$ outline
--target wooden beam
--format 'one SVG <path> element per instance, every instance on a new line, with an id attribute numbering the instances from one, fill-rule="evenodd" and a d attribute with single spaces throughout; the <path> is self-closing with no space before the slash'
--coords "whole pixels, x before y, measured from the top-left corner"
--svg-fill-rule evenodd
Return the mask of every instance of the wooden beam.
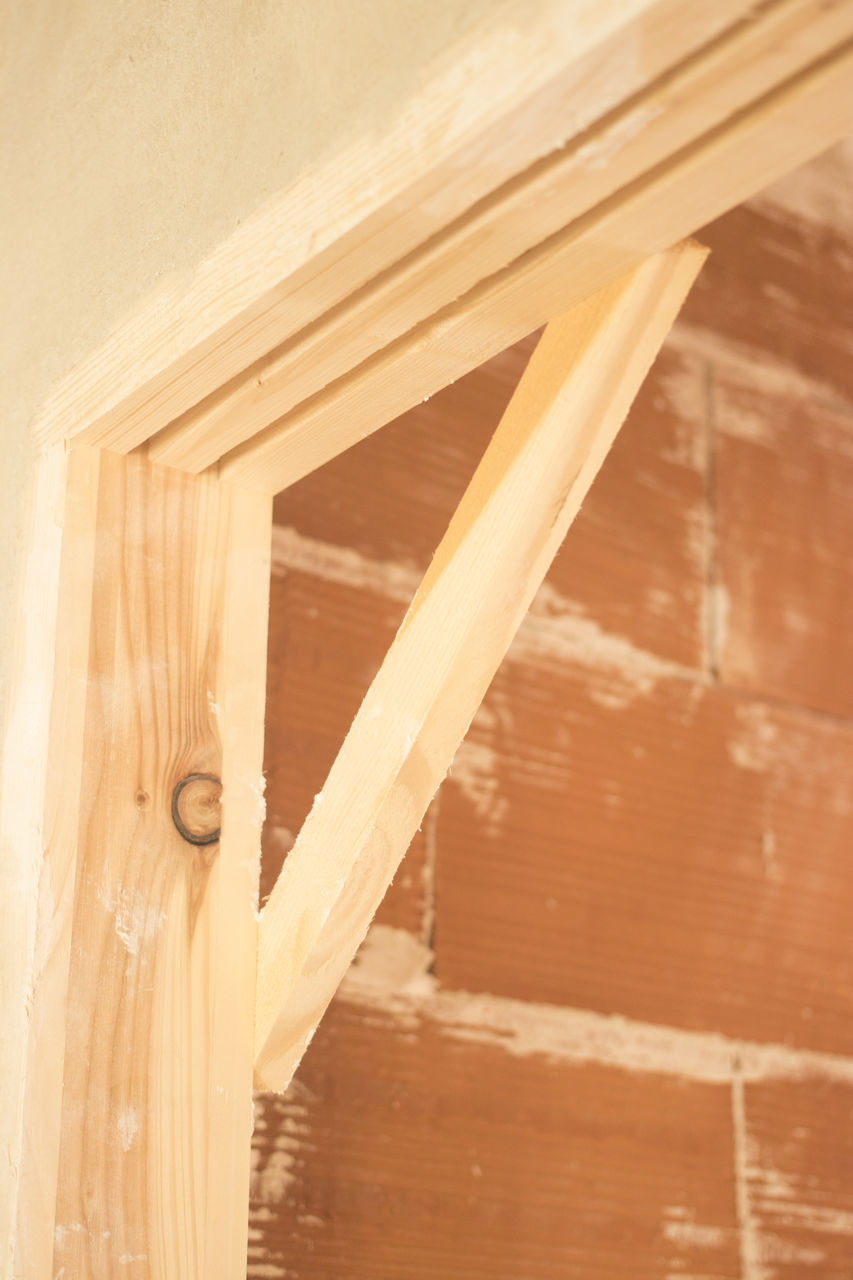
<path id="1" fill-rule="evenodd" d="M 416 327 L 514 261 L 519 291 L 529 292 L 524 255 L 618 194 L 622 202 L 630 185 L 725 123 L 736 134 L 736 116 L 853 36 L 853 4 L 826 6 L 825 0 L 788 0 L 769 6 L 681 64 L 469 210 L 418 249 L 172 423 L 149 443 L 149 457 L 195 472 L 203 470 L 399 338 Z M 568 262 L 561 282 L 551 279 L 550 302 L 543 291 L 534 326 L 579 299 L 577 263 Z M 734 173 L 729 186 L 720 174 L 718 191 L 710 189 L 701 172 L 696 175 L 703 196 L 717 211 L 743 197 L 743 184 Z M 696 229 L 683 218 L 666 243 Z M 660 249 L 664 242 L 651 225 L 646 250 Z M 700 221 L 707 215 L 690 201 L 689 213 Z M 629 265 L 616 261 L 610 278 L 617 278 Z"/>
<path id="2" fill-rule="evenodd" d="M 753 27 L 767 33 L 771 48 L 754 62 L 764 75 L 788 72 L 813 57 L 832 22 L 846 23 L 851 0 L 840 0 L 826 12 L 812 0 L 719 0 L 713 7 L 684 0 L 543 0 L 532 9 L 524 0 L 502 0 L 500 39 L 491 21 L 485 34 L 476 28 L 446 56 L 388 129 L 355 141 L 318 171 L 312 170 L 256 218 L 237 230 L 200 268 L 190 288 L 163 289 L 98 352 L 68 378 L 45 407 L 36 429 L 40 444 L 72 439 L 126 451 L 139 445 L 280 346 L 316 323 L 330 324 L 330 313 L 366 286 L 381 288 L 378 277 L 404 260 L 435 236 L 455 236 L 454 223 L 465 216 L 478 247 L 475 272 L 492 271 L 511 261 L 524 246 L 501 232 L 494 252 L 479 241 L 477 206 L 499 194 L 496 212 L 515 182 L 541 160 L 550 168 L 564 146 L 592 141 L 591 168 L 612 157 L 596 149 L 599 136 L 607 138 L 607 119 L 638 95 L 653 94 L 641 131 L 654 122 L 656 85 L 718 41 L 740 41 Z M 727 110 L 724 91 L 714 105 L 707 97 L 690 127 L 710 128 Z M 671 122 L 691 116 L 689 102 L 680 102 Z M 518 224 L 540 235 L 530 211 Z M 802 44 L 802 63 L 783 46 Z M 447 282 L 428 305 L 441 305 Z M 452 285 L 450 298 L 471 284 Z"/>
<path id="3" fill-rule="evenodd" d="M 82 450 L 45 460 L 52 509 L 40 512 L 39 529 L 54 517 L 54 573 L 29 600 L 46 632 L 30 687 L 18 685 L 9 730 L 23 727 L 33 687 L 54 702 L 19 770 L 14 763 L 15 739 L 8 741 L 1 803 L 9 854 L 41 867 L 21 1118 L 12 1276 L 92 1278 L 132 1271 L 142 1277 L 232 1278 L 245 1270 L 259 842 L 271 503 L 268 498 L 150 464 L 143 458 Z"/>
<path id="4" fill-rule="evenodd" d="M 518 626 L 547 570 L 704 258 L 704 250 L 689 243 L 660 255 L 548 326 L 444 538 L 272 892 L 260 921 L 256 1034 L 256 1080 L 260 1088 L 284 1089 L 353 955 Z"/>
<path id="5" fill-rule="evenodd" d="M 853 129 L 853 49 L 848 45 L 825 61 L 639 179 L 381 351 L 223 458 L 220 473 L 228 479 L 275 492 L 285 487 L 544 323 L 548 319 L 758 190 L 819 150 L 827 140 Z"/>

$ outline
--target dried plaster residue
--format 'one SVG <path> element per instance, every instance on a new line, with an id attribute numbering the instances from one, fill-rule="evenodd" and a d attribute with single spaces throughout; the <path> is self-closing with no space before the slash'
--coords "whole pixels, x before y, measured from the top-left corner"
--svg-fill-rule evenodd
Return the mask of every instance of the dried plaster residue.
<path id="1" fill-rule="evenodd" d="M 408 931 L 374 924 L 341 988 L 338 997 L 411 1032 L 426 1020 L 439 1025 L 445 1036 L 458 1041 L 494 1046 L 513 1056 L 541 1055 L 547 1058 L 580 1063 L 593 1062 L 635 1071 L 663 1073 L 706 1082 L 741 1080 L 826 1078 L 853 1083 L 853 1061 L 835 1055 L 774 1044 L 744 1043 L 719 1034 L 680 1030 L 613 1015 L 489 995 L 440 990 L 431 972 L 433 957 L 429 948 Z"/>
<path id="2" fill-rule="evenodd" d="M 590 697 L 607 708 L 620 709 L 637 698 L 650 694 L 661 679 L 695 680 L 696 672 L 660 658 L 634 645 L 629 639 L 603 630 L 576 602 L 569 600 L 546 581 L 538 591 L 529 611 L 507 654 L 506 660 L 541 665 L 555 664 L 562 670 L 567 663 L 580 664 L 595 674 L 588 687 Z M 275 526 L 273 533 L 273 571 L 282 575 L 292 572 L 302 572 L 353 590 L 366 591 L 377 596 L 409 604 L 420 584 L 421 576 L 416 569 L 388 561 L 369 558 L 352 549 L 334 546 L 300 534 L 294 529 Z"/>

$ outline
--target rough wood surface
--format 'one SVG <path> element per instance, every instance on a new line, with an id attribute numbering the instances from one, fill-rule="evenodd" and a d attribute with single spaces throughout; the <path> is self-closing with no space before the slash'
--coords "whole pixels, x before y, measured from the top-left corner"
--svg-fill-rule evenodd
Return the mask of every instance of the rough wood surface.
<path id="1" fill-rule="evenodd" d="M 195 472 L 201 471 L 448 304 L 596 207 L 711 131 L 726 126 L 741 111 L 853 35 L 853 5 L 799 0 L 765 7 L 660 80 L 655 81 L 476 206 L 304 332 L 298 334 L 178 419 L 150 443 L 150 457 Z M 562 298 L 551 313 L 564 309 L 571 301 Z M 544 308 L 539 323 L 550 317 Z"/>
<path id="2" fill-rule="evenodd" d="M 56 648 L 76 665 L 67 680 L 83 723 L 53 721 L 48 763 L 62 757 L 62 806 L 46 852 L 39 906 L 30 1075 L 24 1109 L 24 1173 L 15 1277 L 101 1277 L 131 1266 L 139 1277 L 234 1277 L 244 1266 L 251 1095 L 252 1000 L 257 934 L 255 903 L 259 833 L 270 509 L 267 499 L 118 455 L 85 453 L 72 459 L 69 497 L 84 507 L 81 519 L 66 521 Z M 207 845 L 191 844 L 177 832 L 170 809 L 175 785 L 189 774 L 213 774 L 224 783 L 222 839 Z M 65 750 L 80 772 L 64 768 Z"/>
<path id="3" fill-rule="evenodd" d="M 454 516 L 398 634 L 358 714 L 264 910 L 259 931 L 259 966 L 256 1029 L 256 1078 L 265 1087 L 284 1088 L 363 935 L 503 655 L 608 450 L 642 380 L 703 260 L 704 250 L 688 243 L 648 261 L 642 268 L 548 326 L 483 459 Z"/>
<path id="4" fill-rule="evenodd" d="M 603 204 L 395 342 L 224 458 L 220 473 L 230 479 L 276 492 L 449 383 L 558 313 L 750 195 L 853 127 L 853 50 L 846 48 L 725 123 Z"/>
<path id="5" fill-rule="evenodd" d="M 39 461 L 28 558 L 12 632 L 15 658 L 3 756 L 0 846 L 5 880 L 16 908 L 7 912 L 2 932 L 3 1072 L 0 1082 L 4 1158 L 0 1163 L 0 1234 L 3 1277 L 51 1275 L 52 1230 L 57 1176 L 67 980 L 80 806 L 80 780 L 88 665 L 90 610 L 79 607 L 92 593 L 98 476 L 97 458 L 87 450 L 68 457 L 60 445 Z"/>
<path id="6" fill-rule="evenodd" d="M 674 1275 L 846 1280 L 853 1236 L 850 1167 L 853 966 L 848 921 L 853 909 L 853 727 L 850 712 L 851 637 L 836 621 L 850 594 L 850 340 L 851 139 L 702 233 L 715 246 L 441 787 L 426 826 L 438 879 L 423 886 L 437 961 L 405 914 L 373 928 L 284 1097 L 258 1097 L 248 1274 L 260 1280 L 290 1268 L 318 1280 L 349 1280 L 355 1268 L 372 1275 L 550 1275 L 582 1280 L 604 1269 L 609 1280 Z M 297 704 L 304 685 L 324 682 L 322 742 L 303 731 L 287 746 L 288 727 L 271 698 L 270 754 L 320 778 L 322 750 L 330 757 L 335 690 L 353 705 L 421 573 L 529 354 L 529 341 L 463 379 L 276 498 L 278 564 L 288 574 L 287 611 L 270 622 L 279 641 L 280 685 Z M 270 802 L 295 832 L 319 786 L 287 791 L 284 773 L 270 781 Z M 704 1080 L 722 1084 L 719 1109 L 707 1127 L 688 1101 Z M 588 1107 L 562 1109 L 583 1074 L 602 1083 Z M 669 1146 L 662 1127 L 675 1115 L 684 1147 Z M 633 1164 L 627 1137 L 650 1146 Z M 680 1159 L 692 1146 L 707 1157 L 693 1165 Z"/>
<path id="7" fill-rule="evenodd" d="M 125 450 L 137 445 L 410 253 L 484 198 L 686 58 L 766 7 L 755 0 L 720 0 L 712 7 L 681 0 L 536 0 L 501 0 L 494 14 L 445 52 L 379 133 L 347 140 L 230 236 L 198 270 L 190 288 L 165 285 L 100 351 L 67 378 L 46 407 L 38 428 L 41 442 L 69 437 Z"/>

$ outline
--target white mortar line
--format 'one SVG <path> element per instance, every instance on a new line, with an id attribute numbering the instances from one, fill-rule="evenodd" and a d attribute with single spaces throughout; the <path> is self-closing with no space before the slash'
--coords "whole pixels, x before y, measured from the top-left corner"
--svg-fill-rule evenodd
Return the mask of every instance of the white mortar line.
<path id="1" fill-rule="evenodd" d="M 736 1056 L 733 1063 L 733 1073 L 731 1085 L 731 1096 L 736 1212 L 740 1245 L 740 1280 L 767 1280 L 767 1274 L 761 1262 L 760 1238 L 751 1211 L 748 1181 L 748 1144 L 742 1066 L 740 1059 Z"/>
<path id="2" fill-rule="evenodd" d="M 759 385 L 771 394 L 806 400 L 818 407 L 822 406 L 843 416 L 850 416 L 853 406 L 839 389 L 787 361 L 783 361 L 760 345 L 752 346 L 740 339 L 731 339 L 717 329 L 690 322 L 682 317 L 670 332 L 665 349 L 673 350 L 686 357 L 693 356 L 708 360 L 712 366 L 721 366 L 724 371 L 739 382 L 752 386 Z"/>
<path id="3" fill-rule="evenodd" d="M 746 1042 L 720 1033 L 688 1030 L 578 1008 L 534 1003 L 507 997 L 441 989 L 429 971 L 434 957 L 430 949 L 408 931 L 374 924 L 356 962 L 340 988 L 339 998 L 410 1030 L 425 1019 L 437 1024 L 448 1038 L 496 1047 L 516 1057 L 538 1055 L 562 1061 L 590 1062 L 708 1082 L 725 1083 L 779 1079 L 798 1080 L 819 1077 L 853 1085 L 853 1058 L 773 1043 Z"/>

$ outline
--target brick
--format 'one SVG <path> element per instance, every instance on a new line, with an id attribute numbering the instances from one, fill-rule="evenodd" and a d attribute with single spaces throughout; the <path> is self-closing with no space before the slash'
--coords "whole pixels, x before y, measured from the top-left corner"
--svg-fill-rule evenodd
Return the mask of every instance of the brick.
<path id="1" fill-rule="evenodd" d="M 748 1242 L 757 1279 L 770 1280 L 849 1280 L 853 1267 L 853 1073 L 849 1082 L 805 1076 L 801 1079 L 748 1082 L 742 1087 L 745 1136 L 744 1168 L 748 1210 Z"/>
<path id="2" fill-rule="evenodd" d="M 419 1280 L 438 1276 L 471 1280 L 580 1280 L 595 1275 L 636 1280 L 685 1275 L 722 1279 L 739 1277 L 729 1086 L 537 1056 L 513 1056 L 494 1044 L 456 1035 L 417 1013 L 400 1018 L 337 1000 L 322 1025 L 288 1095 L 257 1098 L 248 1277 L 297 1277 L 301 1280 Z"/>
<path id="3" fill-rule="evenodd" d="M 770 705 L 658 671 L 628 652 L 599 650 L 595 666 L 570 661 L 571 620 L 556 620 L 549 659 L 539 626 L 539 656 L 531 652 L 537 618 L 526 621 L 441 789 L 437 834 L 436 973 L 443 986 L 623 1014 L 651 1022 L 842 1053 L 853 1052 L 853 953 L 849 941 L 853 906 L 853 728 L 806 712 Z"/>
<path id="4" fill-rule="evenodd" d="M 321 786 L 400 621 L 406 605 L 356 586 L 349 587 L 279 565 L 272 572 L 265 753 L 267 813 L 262 842 L 261 899 L 265 900 Z M 426 818 L 376 916 L 383 922 L 420 932 L 425 908 L 424 883 L 428 825 Z"/>
<path id="5" fill-rule="evenodd" d="M 629 637 L 632 642 L 673 661 L 697 667 L 704 663 L 704 605 L 708 550 L 706 531 L 706 373 L 703 361 L 680 350 L 676 340 L 662 352 L 549 575 L 550 586 L 599 627 Z M 321 468 L 278 497 L 275 521 L 308 537 L 367 557 L 424 570 L 526 364 L 533 342 L 527 339 Z"/>
<path id="6" fill-rule="evenodd" d="M 853 716 L 853 502 L 853 413 L 835 410 L 790 385 L 774 385 L 772 373 L 746 375 L 720 362 L 714 372 L 717 562 L 721 676 L 729 683 L 839 715 Z"/>

